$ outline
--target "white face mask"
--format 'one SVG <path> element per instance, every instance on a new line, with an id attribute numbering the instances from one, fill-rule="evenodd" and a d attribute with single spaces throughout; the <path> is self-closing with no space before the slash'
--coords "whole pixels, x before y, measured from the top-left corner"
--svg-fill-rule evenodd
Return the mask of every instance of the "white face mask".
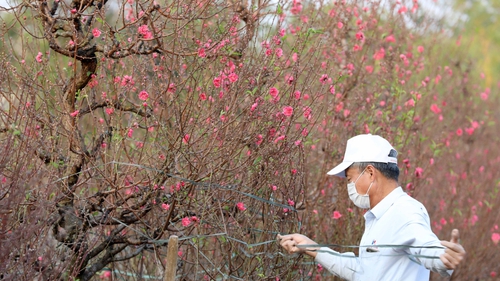
<path id="1" fill-rule="evenodd" d="M 348 191 L 349 197 L 352 201 L 357 207 L 365 209 L 370 208 L 370 201 L 368 193 L 373 183 L 373 181 L 370 185 L 365 195 L 361 195 L 357 192 L 355 184 L 360 177 L 365 172 L 366 168 L 365 168 L 355 181 L 347 184 Z"/>

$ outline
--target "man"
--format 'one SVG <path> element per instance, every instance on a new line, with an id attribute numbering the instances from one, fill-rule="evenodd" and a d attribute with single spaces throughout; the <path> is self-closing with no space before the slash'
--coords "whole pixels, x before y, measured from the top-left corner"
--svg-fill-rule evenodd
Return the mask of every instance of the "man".
<path id="1" fill-rule="evenodd" d="M 405 193 L 398 184 L 399 170 L 397 163 L 397 153 L 387 140 L 379 136 L 368 134 L 354 137 L 348 140 L 343 162 L 327 173 L 347 179 L 349 196 L 355 205 L 368 210 L 365 214 L 365 230 L 360 243 L 359 258 L 352 253 L 339 253 L 325 247 L 314 247 L 318 244 L 302 234 L 277 235 L 282 247 L 290 253 L 304 253 L 315 258 L 315 261 L 334 274 L 348 280 L 429 280 L 431 270 L 439 273 L 444 276 L 450 276 L 452 272 L 464 258 L 466 252 L 458 242 L 458 230 L 453 229 L 451 241 L 439 241 L 431 229 L 428 213 L 422 204 Z"/>

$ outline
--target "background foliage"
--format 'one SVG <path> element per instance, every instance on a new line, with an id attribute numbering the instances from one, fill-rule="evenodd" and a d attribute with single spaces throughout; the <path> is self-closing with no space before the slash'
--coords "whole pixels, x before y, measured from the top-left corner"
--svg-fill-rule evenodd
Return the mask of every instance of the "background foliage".
<path id="1" fill-rule="evenodd" d="M 23 2 L 1 15 L 2 26 L 0 82 L 1 106 L 0 272 L 5 280 L 87 280 L 99 278 L 117 280 L 161 279 L 169 235 L 179 235 L 181 242 L 177 272 L 180 280 L 332 280 L 332 276 L 306 258 L 284 254 L 274 239 L 278 233 L 301 232 L 321 243 L 356 245 L 364 230 L 362 212 L 348 200 L 344 181 L 326 176 L 326 172 L 341 160 L 347 139 L 359 133 L 381 134 L 400 151 L 401 186 L 426 205 L 431 216 L 433 229 L 441 239 L 448 239 L 452 228 L 460 228 L 462 242 L 469 255 L 451 279 L 462 280 L 495 278 L 498 270 L 499 173 L 495 168 L 498 163 L 498 95 L 464 48 L 443 29 L 442 21 L 428 18 L 416 0 L 393 4 L 359 1 L 134 1 L 73 1 Z"/>

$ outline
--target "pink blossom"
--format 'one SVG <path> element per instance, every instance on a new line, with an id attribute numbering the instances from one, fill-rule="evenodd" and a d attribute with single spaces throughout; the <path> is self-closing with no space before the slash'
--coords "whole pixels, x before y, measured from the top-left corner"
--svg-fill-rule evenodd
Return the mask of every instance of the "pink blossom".
<path id="1" fill-rule="evenodd" d="M 129 86 L 127 85 L 133 86 L 135 83 L 132 78 L 132 76 L 126 75 L 124 75 L 120 83 L 121 86 Z M 118 79 L 120 78 L 118 77 L 117 77 Z M 116 82 L 116 77 L 115 80 Z"/>
<path id="2" fill-rule="evenodd" d="M 367 66 L 365 66 L 365 70 L 369 73 L 371 74 L 372 73 L 374 68 L 372 67 L 374 66 L 369 65 Z"/>
<path id="3" fill-rule="evenodd" d="M 282 135 L 278 137 L 274 140 L 274 143 L 279 143 L 277 142 L 281 141 L 285 139 L 285 135 Z"/>
<path id="4" fill-rule="evenodd" d="M 336 211 L 334 211 L 332 218 L 337 220 L 338 219 L 342 217 L 342 214 L 340 212 Z"/>
<path id="5" fill-rule="evenodd" d="M 132 136 L 134 131 L 131 127 L 128 131 L 127 135 L 130 139 Z"/>
<path id="6" fill-rule="evenodd" d="M 343 29 L 341 28 L 345 25 L 343 23 L 339 21 L 337 24 L 337 28 L 339 29 Z"/>
<path id="7" fill-rule="evenodd" d="M 330 85 L 329 91 L 331 94 L 335 94 L 335 86 L 334 85 Z"/>
<path id="8" fill-rule="evenodd" d="M 185 137 L 184 135 L 182 142 L 183 140 L 183 143 L 187 144 L 188 143 L 190 139 L 190 135 L 189 134 L 185 134 Z"/>
<path id="9" fill-rule="evenodd" d="M 421 53 L 424 51 L 424 47 L 422 46 L 418 46 L 417 49 L 418 52 Z"/>
<path id="10" fill-rule="evenodd" d="M 79 114 L 79 110 L 77 110 L 71 113 L 70 114 L 71 117 L 75 117 Z"/>
<path id="11" fill-rule="evenodd" d="M 406 6 L 402 6 L 398 11 L 399 14 L 403 14 L 407 12 L 407 7 Z"/>
<path id="12" fill-rule="evenodd" d="M 330 78 L 329 78 L 327 74 L 323 74 L 320 78 L 319 81 L 323 84 L 324 84 L 329 81 Z"/>
<path id="13" fill-rule="evenodd" d="M 384 48 L 380 48 L 373 56 L 373 59 L 376 60 L 380 60 L 384 58 L 385 56 L 385 50 Z"/>
<path id="14" fill-rule="evenodd" d="M 492 240 L 495 245 L 497 245 L 499 243 L 500 239 L 500 234 L 498 233 L 493 233 L 491 237 Z"/>
<path id="15" fill-rule="evenodd" d="M 257 136 L 256 145 L 260 145 L 261 144 L 263 140 L 263 136 L 260 134 L 258 135 Z"/>
<path id="16" fill-rule="evenodd" d="M 190 225 L 191 223 L 191 218 L 187 217 L 184 217 L 181 222 L 182 222 L 182 226 L 186 227 Z"/>
<path id="17" fill-rule="evenodd" d="M 138 96 L 140 100 L 146 101 L 149 97 L 149 94 L 145 91 L 144 90 L 140 92 Z"/>
<path id="18" fill-rule="evenodd" d="M 169 210 L 170 206 L 169 204 L 163 203 L 162 202 L 161 208 L 165 210 Z"/>
<path id="19" fill-rule="evenodd" d="M 207 99 L 207 97 L 205 93 L 201 93 L 199 96 L 200 100 L 204 100 L 203 101 Z"/>
<path id="20" fill-rule="evenodd" d="M 147 40 L 148 39 L 152 39 L 153 37 L 153 36 L 147 25 L 142 25 L 138 27 L 138 32 L 141 36 L 142 34 L 142 38 Z"/>
<path id="21" fill-rule="evenodd" d="M 415 175 L 417 178 L 421 178 L 423 173 L 423 169 L 421 167 L 417 167 L 415 170 Z"/>
<path id="22" fill-rule="evenodd" d="M 473 215 L 470 220 L 471 225 L 475 225 L 478 220 L 478 216 L 477 215 Z M 493 240 L 493 235 L 492 238 Z"/>
<path id="23" fill-rule="evenodd" d="M 295 205 L 295 202 L 293 200 L 289 199 L 287 200 L 288 204 L 288 205 L 293 206 Z"/>
<path id="24" fill-rule="evenodd" d="M 363 41 L 365 38 L 364 33 L 362 32 L 357 32 L 355 36 L 357 40 Z"/>
<path id="25" fill-rule="evenodd" d="M 177 85 L 176 87 L 175 83 L 170 83 L 168 86 L 167 92 L 170 93 L 175 93 L 176 89 L 177 91 Z"/>
<path id="26" fill-rule="evenodd" d="M 213 83 L 214 87 L 219 88 L 221 86 L 222 80 L 220 77 L 217 77 L 213 79 Z"/>
<path id="27" fill-rule="evenodd" d="M 282 113 L 286 116 L 291 116 L 293 113 L 293 107 L 289 106 L 285 106 L 282 111 Z"/>
<path id="28" fill-rule="evenodd" d="M 435 78 L 435 83 L 436 85 L 439 84 L 440 80 L 442 79 L 441 75 L 438 74 Z"/>
<path id="29" fill-rule="evenodd" d="M 100 279 L 107 279 L 111 277 L 112 275 L 111 271 L 110 270 L 106 270 L 100 275 Z"/>
<path id="30" fill-rule="evenodd" d="M 283 50 L 281 48 L 277 48 L 275 51 L 276 56 L 279 58 L 281 58 L 283 54 Z"/>
<path id="31" fill-rule="evenodd" d="M 438 105 L 436 104 L 432 104 L 430 108 L 432 112 L 434 112 L 436 114 L 440 114 L 442 112 Z"/>
<path id="32" fill-rule="evenodd" d="M 36 59 L 37 62 L 41 63 L 42 62 L 42 58 L 43 54 L 40 52 L 38 52 L 38 53 L 35 59 Z"/>
<path id="33" fill-rule="evenodd" d="M 409 107 L 413 107 L 415 106 L 415 102 L 413 98 L 410 98 L 406 103 L 405 101 L 405 106 Z"/>
<path id="34" fill-rule="evenodd" d="M 238 75 L 235 73 L 230 73 L 228 76 L 229 81 L 232 83 L 236 82 L 238 79 Z"/>
<path id="35" fill-rule="evenodd" d="M 114 108 L 112 107 L 107 107 L 105 110 L 106 114 L 110 115 L 114 113 Z"/>
<path id="36" fill-rule="evenodd" d="M 472 135 L 474 133 L 475 129 L 475 127 L 471 126 L 473 127 L 469 127 L 465 128 L 465 133 L 466 131 L 467 135 Z"/>
<path id="37" fill-rule="evenodd" d="M 246 209 L 246 208 L 243 202 L 238 202 L 236 205 L 237 209 L 241 211 L 245 211 Z"/>
<path id="38" fill-rule="evenodd" d="M 461 136 L 463 134 L 463 130 L 460 128 L 459 127 L 456 131 L 456 135 L 459 136 Z"/>
<path id="39" fill-rule="evenodd" d="M 274 87 L 273 87 L 269 89 L 269 93 L 271 96 L 272 97 L 275 99 L 277 98 L 279 93 L 278 89 L 277 89 Z"/>
<path id="40" fill-rule="evenodd" d="M 198 48 L 198 56 L 202 58 L 206 57 L 205 49 L 204 48 L 200 48 L 199 50 Z"/>
<path id="41" fill-rule="evenodd" d="M 258 104 L 256 101 L 255 103 L 253 103 L 250 109 L 251 113 L 252 112 L 257 108 Z"/>
<path id="42" fill-rule="evenodd" d="M 385 38 L 386 43 L 387 42 L 395 42 L 395 38 L 393 34 L 390 35 Z"/>
<path id="43" fill-rule="evenodd" d="M 293 5 L 291 9 L 290 8 L 290 12 L 294 15 L 296 15 L 302 11 L 302 5 L 300 0 L 293 0 Z"/>
<path id="44" fill-rule="evenodd" d="M 293 93 L 294 97 L 296 100 L 300 100 L 301 94 L 302 93 L 298 90 Z"/>
<path id="45" fill-rule="evenodd" d="M 307 119 L 309 120 L 311 117 L 312 113 L 312 109 L 310 107 L 306 106 L 303 109 L 303 116 Z"/>
<path id="46" fill-rule="evenodd" d="M 93 36 L 97 38 L 100 37 L 101 33 L 102 32 L 98 29 L 96 28 L 95 27 L 92 31 Z"/>

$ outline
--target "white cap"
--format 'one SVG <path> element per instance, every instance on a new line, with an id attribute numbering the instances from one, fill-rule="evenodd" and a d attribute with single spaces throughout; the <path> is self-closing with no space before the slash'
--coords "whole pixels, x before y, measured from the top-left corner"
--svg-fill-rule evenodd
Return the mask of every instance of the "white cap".
<path id="1" fill-rule="evenodd" d="M 341 177 L 346 177 L 345 172 L 346 169 L 356 162 L 364 162 L 397 163 L 397 158 L 388 156 L 391 150 L 394 149 L 387 140 L 377 135 L 363 134 L 353 137 L 348 140 L 344 156 L 343 162 L 338 165 L 327 173 L 329 175 L 333 175 Z"/>

